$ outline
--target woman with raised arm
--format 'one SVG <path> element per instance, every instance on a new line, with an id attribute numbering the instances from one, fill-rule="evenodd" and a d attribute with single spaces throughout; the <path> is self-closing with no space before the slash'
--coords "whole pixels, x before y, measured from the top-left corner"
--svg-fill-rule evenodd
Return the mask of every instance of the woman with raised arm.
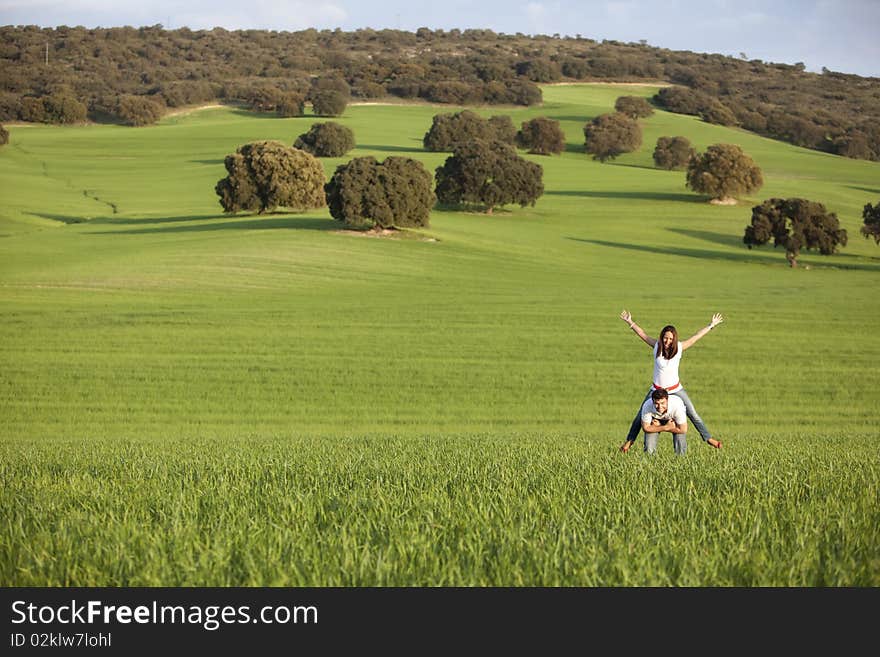
<path id="1" fill-rule="evenodd" d="M 665 389 L 669 395 L 676 395 L 684 402 L 688 419 L 692 422 L 704 441 L 715 448 L 721 448 L 722 442 L 712 437 L 690 400 L 679 378 L 678 370 L 683 352 L 692 346 L 712 329 L 723 321 L 722 314 L 714 313 L 709 324 L 684 341 L 680 342 L 676 328 L 671 325 L 663 326 L 658 340 L 649 336 L 633 321 L 630 313 L 625 309 L 619 317 L 653 350 L 654 360 L 653 383 L 642 403 L 650 398 L 652 391 L 658 389 Z M 635 441 L 641 428 L 641 413 L 637 413 L 628 433 L 626 440 L 620 448 L 621 452 L 627 452 Z"/>

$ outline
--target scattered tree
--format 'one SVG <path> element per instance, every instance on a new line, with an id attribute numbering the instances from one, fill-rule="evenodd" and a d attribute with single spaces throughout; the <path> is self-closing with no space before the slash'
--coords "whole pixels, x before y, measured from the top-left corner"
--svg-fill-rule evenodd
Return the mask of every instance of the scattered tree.
<path id="1" fill-rule="evenodd" d="M 785 248 L 787 259 L 791 267 L 797 267 L 797 257 L 802 249 L 817 250 L 823 255 L 830 255 L 836 252 L 838 246 L 845 246 L 847 242 L 847 231 L 841 228 L 836 214 L 827 212 L 826 208 L 820 203 L 798 198 L 784 199 L 772 198 L 753 208 L 751 223 L 745 230 L 743 241 L 749 248 L 766 244 L 772 239 L 775 247 Z"/>
<path id="2" fill-rule="evenodd" d="M 761 170 L 755 163 L 739 146 L 731 144 L 716 144 L 709 147 L 706 152 L 693 157 L 688 164 L 686 185 L 694 191 L 724 202 L 734 201 L 735 196 L 756 191 L 764 184 Z"/>
<path id="3" fill-rule="evenodd" d="M 128 95 L 118 97 L 115 114 L 127 124 L 133 126 L 142 126 L 152 124 L 158 121 L 163 115 L 164 109 L 160 104 L 144 96 Z"/>
<path id="4" fill-rule="evenodd" d="M 49 94 L 65 93 L 88 109 L 92 119 L 103 120 L 113 113 L 117 95 L 155 96 L 162 106 L 177 107 L 207 102 L 255 101 L 262 107 L 279 104 L 240 93 L 246 86 L 273 87 L 280 93 L 306 93 L 329 89 L 367 97 L 385 92 L 407 98 L 470 99 L 468 105 L 541 103 L 541 92 L 534 80 L 556 80 L 560 74 L 576 79 L 667 80 L 675 85 L 662 89 L 651 103 L 670 110 L 703 116 L 707 121 L 731 123 L 731 114 L 742 127 L 770 137 L 850 157 L 880 160 L 880 105 L 872 79 L 825 69 L 820 75 L 805 72 L 800 66 L 648 47 L 639 44 L 537 35 L 497 35 L 487 30 L 436 30 L 425 38 L 399 30 L 305 30 L 297 31 L 164 29 L 160 26 L 87 29 L 83 27 L 49 27 L 0 25 L 0 59 L 3 63 L 0 97 L 0 121 L 70 119 L 68 111 L 47 113 L 42 100 Z M 51 43 L 50 65 L 39 55 Z"/>
<path id="5" fill-rule="evenodd" d="M 584 126 L 585 142 L 585 152 L 593 155 L 593 159 L 603 162 L 615 158 L 623 153 L 634 151 L 640 147 L 642 142 L 642 134 L 638 123 L 633 119 L 619 112 L 598 115 Z"/>
<path id="6" fill-rule="evenodd" d="M 725 126 L 734 126 L 738 125 L 737 118 L 731 110 L 719 101 L 712 99 L 701 108 L 698 114 L 702 120 L 708 123 Z"/>
<path id="7" fill-rule="evenodd" d="M 681 169 L 687 166 L 690 160 L 694 157 L 696 153 L 690 142 L 686 137 L 680 136 L 668 137 L 665 136 L 658 138 L 653 155 L 654 162 L 657 166 L 668 170 Z"/>
<path id="8" fill-rule="evenodd" d="M 46 109 L 42 98 L 28 96 L 21 99 L 21 102 L 19 115 L 21 120 L 29 122 L 45 122 L 49 120 L 46 115 Z"/>
<path id="9" fill-rule="evenodd" d="M 311 87 L 313 96 L 317 92 L 329 90 L 335 91 L 342 95 L 346 100 L 350 99 L 351 93 L 350 87 L 346 80 L 337 73 L 333 73 L 322 76 L 312 79 Z"/>
<path id="10" fill-rule="evenodd" d="M 432 126 L 423 138 L 423 144 L 426 150 L 434 152 L 452 151 L 457 143 L 478 140 L 498 141 L 513 144 L 516 137 L 516 130 L 509 116 L 502 115 L 494 116 L 487 120 L 471 110 L 463 110 L 456 113 L 437 114 L 433 117 Z"/>
<path id="11" fill-rule="evenodd" d="M 510 144 L 514 144 L 516 140 L 517 132 L 516 128 L 510 116 L 506 115 L 493 115 L 488 120 L 488 126 L 487 139 L 495 140 Z"/>
<path id="12" fill-rule="evenodd" d="M 858 131 L 852 131 L 847 134 L 839 135 L 832 140 L 831 148 L 833 152 L 839 155 L 856 159 L 876 159 L 866 135 Z"/>
<path id="13" fill-rule="evenodd" d="M 695 89 L 677 86 L 661 88 L 653 98 L 656 104 L 662 108 L 672 112 L 693 115 L 698 115 L 710 102 L 711 96 Z"/>
<path id="14" fill-rule="evenodd" d="M 355 147 L 354 135 L 351 129 L 346 126 L 334 122 L 314 123 L 308 132 L 299 136 L 294 143 L 294 147 L 308 152 L 318 157 L 340 157 Z"/>
<path id="15" fill-rule="evenodd" d="M 0 146 L 8 144 L 9 140 L 9 132 L 4 126 L 0 125 Z"/>
<path id="16" fill-rule="evenodd" d="M 354 159 L 338 167 L 328 183 L 324 187 L 328 207 L 332 216 L 352 228 L 382 228 L 427 226 L 431 209 L 436 199 L 431 187 L 432 181 L 430 174 L 418 160 L 402 157 L 388 157 L 381 163 L 369 156 Z"/>
<path id="17" fill-rule="evenodd" d="M 437 198 L 442 203 L 452 205 L 483 205 L 490 214 L 495 207 L 517 202 L 520 206 L 533 205 L 543 193 L 543 168 L 518 156 L 514 148 L 504 142 L 476 140 L 457 144 L 453 153 L 435 172 Z"/>
<path id="18" fill-rule="evenodd" d="M 441 80 L 420 85 L 419 96 L 433 103 L 458 104 L 475 104 L 479 102 L 478 86 L 455 80 Z"/>
<path id="19" fill-rule="evenodd" d="M 646 98 L 634 96 L 620 96 L 615 103 L 615 110 L 628 116 L 634 119 L 645 118 L 653 114 L 654 110 Z"/>
<path id="20" fill-rule="evenodd" d="M 542 102 L 542 91 L 535 83 L 527 80 L 516 79 L 511 81 L 507 85 L 506 102 L 526 106 L 536 105 Z"/>
<path id="21" fill-rule="evenodd" d="M 539 117 L 523 122 L 521 129 L 516 136 L 517 145 L 531 153 L 546 155 L 561 153 L 565 148 L 565 136 L 558 121 L 544 117 Z"/>
<path id="22" fill-rule="evenodd" d="M 275 86 L 260 84 L 246 87 L 239 90 L 237 94 L 244 103 L 253 110 L 259 112 L 277 112 L 280 104 L 284 101 L 284 93 Z"/>
<path id="23" fill-rule="evenodd" d="M 333 89 L 323 89 L 312 94 L 312 103 L 313 111 L 316 116 L 340 116 L 344 111 L 348 102 L 348 97 L 340 91 Z"/>
<path id="24" fill-rule="evenodd" d="M 318 159 L 304 151 L 287 146 L 277 141 L 257 141 L 240 146 L 234 154 L 227 155 L 224 162 L 228 176 L 218 181 L 215 188 L 225 213 L 233 213 L 243 210 L 256 211 L 261 214 L 279 207 L 301 210 L 321 207 L 325 204 L 323 187 L 325 182 L 324 171 Z"/>
<path id="25" fill-rule="evenodd" d="M 517 62 L 515 68 L 517 75 L 524 77 L 535 82 L 552 82 L 560 79 L 562 72 L 560 64 L 548 58 L 540 58 Z"/>
<path id="26" fill-rule="evenodd" d="M 873 237 L 876 244 L 880 244 L 880 201 L 873 206 L 869 203 L 864 206 L 863 213 L 863 220 L 864 224 L 861 228 L 861 234 L 866 238 Z"/>
<path id="27" fill-rule="evenodd" d="M 377 82 L 367 80 L 356 82 L 356 84 L 351 87 L 351 95 L 362 98 L 380 98 L 386 95 L 386 91 L 384 87 Z"/>
<path id="28" fill-rule="evenodd" d="M 288 92 L 283 95 L 278 105 L 276 110 L 279 116 L 283 118 L 302 116 L 304 113 L 304 96 L 298 93 Z"/>
<path id="29" fill-rule="evenodd" d="M 46 112 L 46 117 L 48 121 L 55 123 L 67 124 L 78 123 L 85 121 L 87 117 L 87 106 L 81 102 L 70 92 L 65 91 L 49 95 L 43 99 Z"/>

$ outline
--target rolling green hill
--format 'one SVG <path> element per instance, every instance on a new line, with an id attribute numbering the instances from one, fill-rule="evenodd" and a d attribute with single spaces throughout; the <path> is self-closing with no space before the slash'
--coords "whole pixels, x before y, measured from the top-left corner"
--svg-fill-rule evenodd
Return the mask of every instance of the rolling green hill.
<path id="1" fill-rule="evenodd" d="M 526 156 L 544 166 L 545 194 L 533 208 L 509 207 L 492 215 L 434 211 L 430 228 L 394 240 L 347 233 L 327 213 L 223 216 L 213 190 L 227 154 L 246 141 L 269 138 L 291 143 L 315 118 L 269 119 L 226 107 L 173 116 L 152 128 L 10 126 L 11 143 L 0 150 L 4 203 L 0 213 L 0 473 L 6 483 L 1 499 L 11 538 L 0 549 L 0 575 L 7 584 L 714 584 L 878 584 L 879 514 L 863 491 L 877 488 L 876 396 L 880 350 L 872 335 L 880 317 L 876 296 L 880 250 L 858 234 L 863 204 L 880 200 L 880 164 L 826 155 L 662 111 L 645 120 L 642 150 L 601 165 L 582 153 L 584 123 L 625 94 L 653 94 L 650 86 L 546 86 L 540 109 L 479 109 L 482 114 L 510 113 L 515 124 L 542 114 L 562 121 L 569 149 L 558 157 Z M 687 337 L 721 311 L 727 320 L 685 355 L 681 374 L 697 409 L 726 447 L 715 453 L 692 435 L 686 465 L 661 454 L 653 470 L 639 456 L 614 454 L 650 381 L 649 352 L 617 317 L 624 307 L 652 334 L 671 322 Z M 739 143 L 764 171 L 765 187 L 735 207 L 714 207 L 684 187 L 684 173 L 655 170 L 650 154 L 659 135 L 685 135 L 700 149 L 717 142 Z M 822 202 L 839 216 L 851 239 L 840 255 L 803 254 L 797 271 L 772 247 L 748 251 L 740 241 L 753 205 L 770 196 L 800 196 Z M 420 148 L 433 115 L 451 108 L 396 104 L 350 106 L 340 120 L 353 129 L 359 147 L 345 158 L 324 160 L 328 175 L 351 156 L 410 155 L 432 170 L 447 156 Z M 678 557 L 653 543 L 656 533 L 698 527 L 708 535 L 680 537 Z M 714 559 L 705 546 L 737 551 L 733 562 Z M 644 503 L 645 516 L 610 511 Z M 767 566 L 779 554 L 795 555 L 787 565 Z M 661 530 L 652 529 L 654 514 L 668 514 Z M 631 552 L 641 548 L 651 557 L 635 563 Z M 756 517 L 773 519 L 751 534 Z"/>

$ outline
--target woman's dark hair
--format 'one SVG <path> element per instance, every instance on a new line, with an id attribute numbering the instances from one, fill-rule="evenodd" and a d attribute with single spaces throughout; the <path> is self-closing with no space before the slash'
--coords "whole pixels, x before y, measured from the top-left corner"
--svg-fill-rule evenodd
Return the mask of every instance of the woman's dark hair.
<path id="1" fill-rule="evenodd" d="M 671 325 L 667 325 L 662 328 L 658 342 L 658 353 L 667 360 L 671 359 L 678 353 L 678 344 L 679 340 L 677 331 L 675 327 Z M 668 349 L 664 347 L 663 341 L 663 337 L 666 332 L 671 332 L 673 339 L 671 344 Z"/>

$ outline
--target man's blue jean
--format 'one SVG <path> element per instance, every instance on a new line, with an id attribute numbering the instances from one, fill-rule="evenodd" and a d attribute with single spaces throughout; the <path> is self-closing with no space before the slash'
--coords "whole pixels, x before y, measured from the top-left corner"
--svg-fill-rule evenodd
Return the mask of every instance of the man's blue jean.
<path id="1" fill-rule="evenodd" d="M 681 434 L 672 434 L 674 452 L 677 456 L 686 454 L 687 446 L 686 433 Z M 659 433 L 648 433 L 646 432 L 644 436 L 644 451 L 650 454 L 655 454 L 657 447 Z"/>
<path id="2" fill-rule="evenodd" d="M 683 386 L 679 386 L 676 390 L 670 392 L 669 395 L 677 395 L 684 403 L 688 419 L 699 433 L 703 441 L 707 441 L 711 438 L 711 434 L 696 411 Z M 628 434 L 626 440 L 633 442 L 635 441 L 641 428 L 641 405 L 632 423 Z M 652 388 L 648 392 L 642 404 L 651 398 Z"/>

